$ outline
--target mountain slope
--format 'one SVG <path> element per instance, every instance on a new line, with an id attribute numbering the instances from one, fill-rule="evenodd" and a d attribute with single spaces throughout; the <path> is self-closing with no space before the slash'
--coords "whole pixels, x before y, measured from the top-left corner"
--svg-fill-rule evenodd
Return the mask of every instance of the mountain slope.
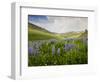
<path id="1" fill-rule="evenodd" d="M 78 37 L 81 38 L 88 38 L 88 31 L 86 30 Z"/>
<path id="2" fill-rule="evenodd" d="M 36 25 L 29 23 L 28 24 L 28 40 L 44 40 L 53 39 L 57 39 L 61 40 L 67 38 L 87 38 L 87 31 L 83 32 L 84 31 L 78 32 L 74 32 L 60 33 L 54 33 L 47 30 Z"/>
<path id="3" fill-rule="evenodd" d="M 78 38 L 80 36 L 82 36 L 80 35 L 84 32 L 67 32 L 69 33 L 64 33 L 61 35 L 65 38 Z"/>
<path id="4" fill-rule="evenodd" d="M 49 31 L 36 25 L 34 24 L 28 23 L 28 27 L 31 29 L 35 29 L 40 30 L 45 32 L 49 32 Z"/>
<path id="5" fill-rule="evenodd" d="M 57 34 L 54 35 L 54 34 L 50 32 L 45 29 L 38 26 L 34 25 L 30 23 L 28 23 L 28 40 L 41 40 L 54 39 L 62 39 L 62 37 Z"/>

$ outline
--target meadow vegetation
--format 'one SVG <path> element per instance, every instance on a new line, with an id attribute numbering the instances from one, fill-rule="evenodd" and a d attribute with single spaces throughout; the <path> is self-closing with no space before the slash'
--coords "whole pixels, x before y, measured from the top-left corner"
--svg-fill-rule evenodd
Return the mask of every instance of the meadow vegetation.
<path id="1" fill-rule="evenodd" d="M 35 25 L 29 23 L 28 26 L 28 66 L 40 66 L 61 65 L 65 65 L 82 64 L 87 64 L 88 62 L 88 54 L 87 51 L 88 53 L 87 39 L 88 41 L 87 36 L 87 31 L 81 32 L 73 32 L 60 34 L 58 33 L 53 33 L 46 30 L 42 28 Z"/>

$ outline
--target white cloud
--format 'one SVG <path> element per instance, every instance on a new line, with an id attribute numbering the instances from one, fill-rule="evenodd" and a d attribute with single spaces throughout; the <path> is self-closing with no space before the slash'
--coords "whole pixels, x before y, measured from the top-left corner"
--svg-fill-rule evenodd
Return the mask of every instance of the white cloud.
<path id="1" fill-rule="evenodd" d="M 82 31 L 86 29 L 87 29 L 88 25 L 88 18 L 84 17 L 62 17 L 52 16 L 48 16 L 48 21 L 44 22 L 40 22 L 42 21 L 41 18 L 39 22 L 37 22 L 31 21 L 31 23 L 35 24 L 44 28 L 52 32 L 61 33 L 63 33 L 73 31 Z"/>

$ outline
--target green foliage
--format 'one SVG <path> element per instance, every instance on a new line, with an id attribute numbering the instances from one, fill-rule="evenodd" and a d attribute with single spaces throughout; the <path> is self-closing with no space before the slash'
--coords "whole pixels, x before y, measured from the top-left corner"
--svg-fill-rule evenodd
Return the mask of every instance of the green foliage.
<path id="1" fill-rule="evenodd" d="M 45 42 L 41 47 L 40 49 L 40 53 L 37 55 L 29 55 L 28 60 L 28 65 L 31 66 L 40 66 L 55 65 L 64 65 L 79 64 L 86 64 L 88 63 L 87 59 L 88 61 L 87 48 L 87 44 L 80 40 L 76 40 L 78 41 L 69 41 L 71 42 L 65 41 L 59 41 L 55 43 L 54 44 Z M 75 44 L 76 46 L 70 50 L 65 52 L 63 48 L 63 47 L 65 43 Z M 53 56 L 52 53 L 52 46 L 55 46 L 56 50 L 56 52 L 59 47 L 61 50 L 60 55 L 57 54 L 57 51 Z"/>
<path id="2" fill-rule="evenodd" d="M 29 41 L 36 40 L 41 40 L 54 39 L 62 39 L 62 37 L 56 34 L 56 35 L 46 32 L 34 29 L 33 31 L 33 29 L 29 29 L 28 34 L 28 39 Z"/>

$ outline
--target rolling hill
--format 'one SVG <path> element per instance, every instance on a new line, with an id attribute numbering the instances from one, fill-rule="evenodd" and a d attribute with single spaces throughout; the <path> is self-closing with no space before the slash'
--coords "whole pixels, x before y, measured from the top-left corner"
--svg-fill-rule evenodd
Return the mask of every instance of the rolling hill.
<path id="1" fill-rule="evenodd" d="M 62 39 L 62 37 L 57 34 L 55 34 L 51 32 L 50 32 L 47 30 L 38 26 L 34 25 L 30 23 L 28 23 L 28 40 L 41 40 L 54 39 Z"/>
<path id="2" fill-rule="evenodd" d="M 50 33 L 49 31 L 36 25 L 34 24 L 28 23 L 29 30 L 30 29 L 34 29 L 39 30 Z"/>
<path id="3" fill-rule="evenodd" d="M 81 31 L 82 32 L 70 32 L 64 33 L 61 35 L 65 38 L 76 38 L 80 37 L 82 33 L 85 33 Z"/>
<path id="4" fill-rule="evenodd" d="M 77 38 L 88 38 L 88 31 L 86 30 Z"/>
<path id="5" fill-rule="evenodd" d="M 28 39 L 29 41 L 36 40 L 42 40 L 55 39 L 61 40 L 65 38 L 80 38 L 87 37 L 87 32 L 82 32 L 84 31 L 78 32 L 74 32 L 60 33 L 54 33 L 47 30 L 36 25 L 29 23 L 28 24 Z"/>

